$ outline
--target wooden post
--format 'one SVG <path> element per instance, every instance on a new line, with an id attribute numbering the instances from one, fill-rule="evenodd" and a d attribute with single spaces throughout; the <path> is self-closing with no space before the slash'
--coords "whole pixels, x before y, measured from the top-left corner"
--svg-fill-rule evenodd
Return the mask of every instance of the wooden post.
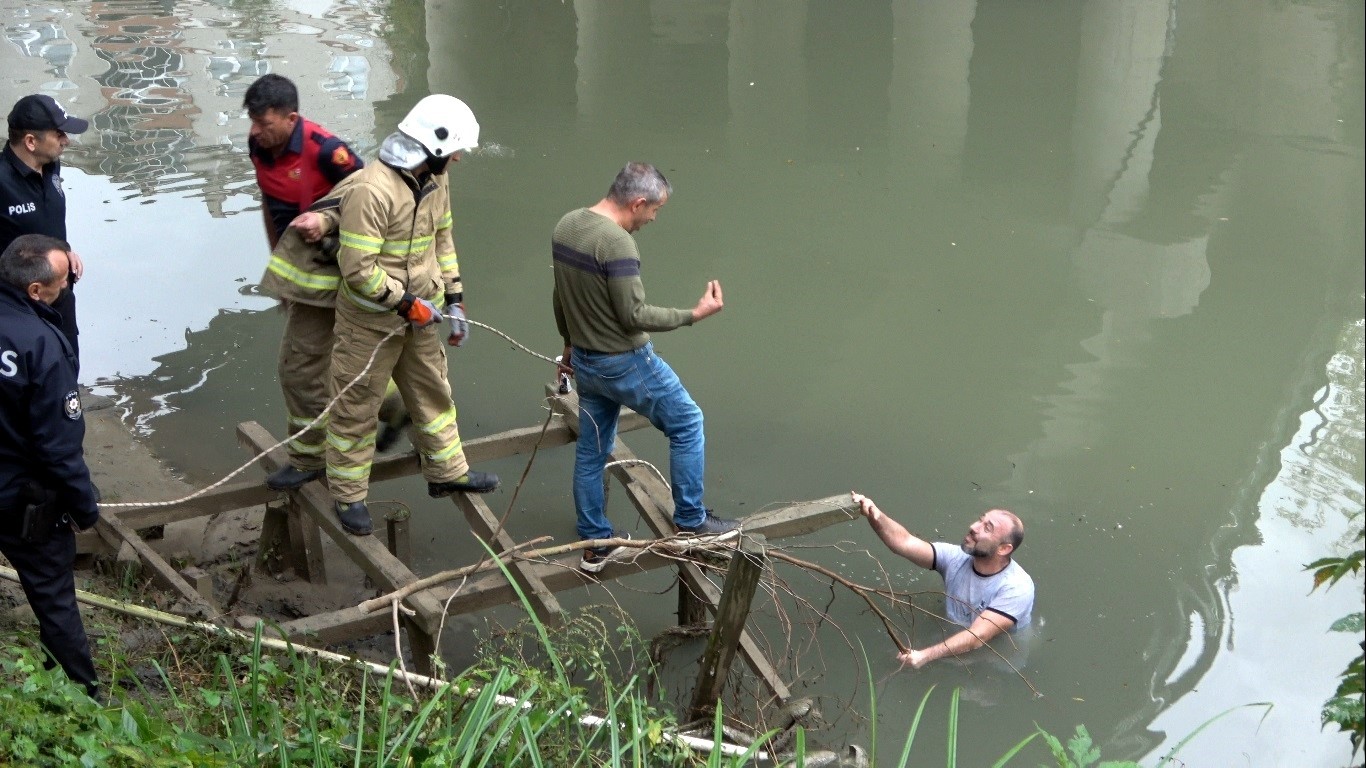
<path id="1" fill-rule="evenodd" d="M 719 603 L 716 610 L 715 622 L 700 664 L 699 678 L 690 709 L 689 720 L 708 717 L 713 713 L 723 690 L 743 632 L 755 591 L 762 576 L 766 562 L 766 539 L 760 535 L 742 535 L 737 549 L 730 562 Z"/>
<path id="2" fill-rule="evenodd" d="M 326 585 L 327 579 L 324 556 L 319 528 L 301 508 L 297 492 L 291 492 L 286 506 L 289 535 L 289 548 L 291 561 L 296 573 L 312 584 Z"/>
<path id="3" fill-rule="evenodd" d="M 432 658 L 437 652 L 435 637 L 422 628 L 419 623 L 407 617 L 403 617 L 402 623 L 408 635 L 408 645 L 412 655 L 414 670 L 419 674 L 431 676 L 435 670 Z"/>
<path id="4" fill-rule="evenodd" d="M 183 569 L 178 573 L 207 601 L 212 603 L 214 599 L 212 575 L 200 568 L 192 565 Z"/>
<path id="5" fill-rule="evenodd" d="M 278 575 L 286 569 L 286 553 L 289 547 L 289 530 L 287 513 L 280 504 L 266 504 L 256 561 L 257 567 L 272 575 Z"/>
<path id="6" fill-rule="evenodd" d="M 402 563 L 410 568 L 412 567 L 411 545 L 409 529 L 410 523 L 410 511 L 406 508 L 401 508 L 385 514 L 384 518 L 386 523 L 387 545 L 390 552 Z"/>
<path id="7" fill-rule="evenodd" d="M 693 592 L 688 582 L 681 573 L 675 578 L 678 591 L 678 609 L 677 616 L 679 626 L 684 627 L 703 625 L 708 621 L 705 599 Z"/>

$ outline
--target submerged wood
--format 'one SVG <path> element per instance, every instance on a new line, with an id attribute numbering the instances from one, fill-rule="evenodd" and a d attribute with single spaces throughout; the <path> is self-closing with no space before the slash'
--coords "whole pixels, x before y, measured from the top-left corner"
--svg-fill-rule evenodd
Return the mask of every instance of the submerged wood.
<path id="1" fill-rule="evenodd" d="M 716 609 L 716 617 L 699 666 L 699 675 L 688 717 L 692 720 L 713 714 L 724 690 L 734 657 L 748 618 L 753 598 L 766 567 L 766 543 L 762 535 L 746 534 L 741 537 L 729 565 L 721 597 Z"/>

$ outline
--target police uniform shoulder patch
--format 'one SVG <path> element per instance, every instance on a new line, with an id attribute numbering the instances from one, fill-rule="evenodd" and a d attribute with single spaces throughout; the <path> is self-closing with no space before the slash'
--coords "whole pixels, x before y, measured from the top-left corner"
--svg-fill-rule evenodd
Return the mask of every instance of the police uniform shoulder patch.
<path id="1" fill-rule="evenodd" d="M 64 412 L 67 418 L 73 420 L 81 418 L 82 414 L 82 406 L 78 390 L 74 390 L 67 393 L 63 399 L 63 404 Z"/>
<path id="2" fill-rule="evenodd" d="M 339 146 L 332 152 L 332 161 L 333 165 L 339 168 L 348 168 L 352 166 L 353 162 L 351 155 L 345 146 Z"/>

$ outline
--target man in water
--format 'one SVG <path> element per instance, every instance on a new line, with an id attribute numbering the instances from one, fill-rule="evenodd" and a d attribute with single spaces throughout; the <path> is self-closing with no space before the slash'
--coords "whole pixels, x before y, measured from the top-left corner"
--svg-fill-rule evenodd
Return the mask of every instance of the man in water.
<path id="1" fill-rule="evenodd" d="M 1002 632 L 1012 632 L 1025 627 L 1031 622 L 1035 591 L 1033 580 L 1012 557 L 1024 538 L 1024 524 L 1014 513 L 1003 509 L 990 509 L 970 526 L 960 545 L 943 542 L 930 543 L 912 534 L 903 526 L 882 512 L 871 499 L 854 491 L 852 498 L 880 538 L 891 550 L 923 568 L 936 570 L 944 578 L 947 618 L 964 628 L 936 644 L 903 652 L 898 657 L 901 662 L 917 669 L 934 660 L 948 656 L 957 656 L 985 645 Z"/>

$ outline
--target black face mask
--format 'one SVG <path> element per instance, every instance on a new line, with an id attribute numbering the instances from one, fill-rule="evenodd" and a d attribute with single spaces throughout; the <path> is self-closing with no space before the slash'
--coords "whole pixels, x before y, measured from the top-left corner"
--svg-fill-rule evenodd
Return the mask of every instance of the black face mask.
<path id="1" fill-rule="evenodd" d="M 445 172 L 450 159 L 450 154 L 443 157 L 434 156 L 428 151 L 426 164 L 429 171 L 433 174 L 439 175 Z"/>

